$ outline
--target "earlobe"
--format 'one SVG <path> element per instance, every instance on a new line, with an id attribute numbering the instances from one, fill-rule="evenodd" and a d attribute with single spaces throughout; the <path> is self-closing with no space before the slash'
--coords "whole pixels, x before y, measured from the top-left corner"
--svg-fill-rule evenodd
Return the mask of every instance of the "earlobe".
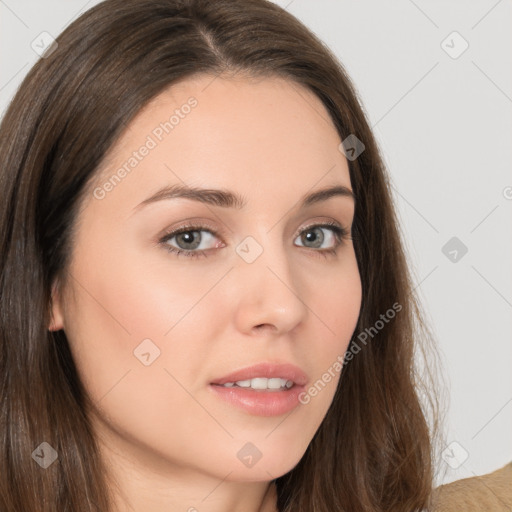
<path id="1" fill-rule="evenodd" d="M 63 329 L 63 317 L 61 305 L 61 300 L 59 287 L 57 282 L 52 286 L 51 309 L 51 314 L 50 325 L 48 326 L 48 330 L 53 331 L 57 331 Z"/>

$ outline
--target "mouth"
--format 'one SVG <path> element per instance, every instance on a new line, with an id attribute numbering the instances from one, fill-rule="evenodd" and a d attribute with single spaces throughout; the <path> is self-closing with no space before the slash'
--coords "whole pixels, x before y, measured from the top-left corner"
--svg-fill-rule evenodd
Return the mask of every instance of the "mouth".
<path id="1" fill-rule="evenodd" d="M 259 391 L 277 392 L 289 389 L 295 385 L 294 381 L 284 378 L 276 377 L 272 378 L 256 377 L 251 379 L 241 380 L 234 382 L 227 382 L 223 384 L 213 384 L 230 388 L 234 387 Z"/>
<path id="2" fill-rule="evenodd" d="M 299 405 L 299 394 L 305 390 L 308 377 L 301 369 L 293 365 L 287 364 L 261 363 L 233 372 L 210 383 L 210 389 L 221 399 L 231 405 L 257 416 L 277 416 L 289 412 Z"/>

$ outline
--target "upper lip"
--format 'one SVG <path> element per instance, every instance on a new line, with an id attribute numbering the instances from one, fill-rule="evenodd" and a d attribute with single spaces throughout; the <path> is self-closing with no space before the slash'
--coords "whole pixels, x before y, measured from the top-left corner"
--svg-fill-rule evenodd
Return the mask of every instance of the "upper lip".
<path id="1" fill-rule="evenodd" d="M 244 380 L 248 380 L 259 377 L 272 378 L 281 378 L 292 381 L 297 385 L 305 385 L 308 380 L 307 375 L 298 367 L 289 363 L 281 364 L 263 362 L 240 369 L 215 380 L 210 384 L 222 385 L 226 383 Z"/>

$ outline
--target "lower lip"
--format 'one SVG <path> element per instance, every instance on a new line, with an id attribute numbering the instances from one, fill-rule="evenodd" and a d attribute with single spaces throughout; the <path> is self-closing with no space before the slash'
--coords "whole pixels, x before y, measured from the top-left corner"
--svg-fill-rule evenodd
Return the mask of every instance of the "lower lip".
<path id="1" fill-rule="evenodd" d="M 210 387 L 219 397 L 231 404 L 257 416 L 279 416 L 291 411 L 300 404 L 299 399 L 300 393 L 304 391 L 305 386 L 294 385 L 292 388 L 280 391 L 268 391 L 237 387 L 228 387 L 211 384 Z"/>

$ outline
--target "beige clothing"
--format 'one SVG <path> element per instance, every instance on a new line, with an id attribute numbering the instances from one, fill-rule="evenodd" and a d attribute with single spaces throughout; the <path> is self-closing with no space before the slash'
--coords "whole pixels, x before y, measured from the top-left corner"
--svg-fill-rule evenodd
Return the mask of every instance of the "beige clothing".
<path id="1" fill-rule="evenodd" d="M 500 469 L 485 475 L 462 479 L 454 482 L 437 487 L 434 492 L 433 512 L 512 512 L 512 461 Z"/>

